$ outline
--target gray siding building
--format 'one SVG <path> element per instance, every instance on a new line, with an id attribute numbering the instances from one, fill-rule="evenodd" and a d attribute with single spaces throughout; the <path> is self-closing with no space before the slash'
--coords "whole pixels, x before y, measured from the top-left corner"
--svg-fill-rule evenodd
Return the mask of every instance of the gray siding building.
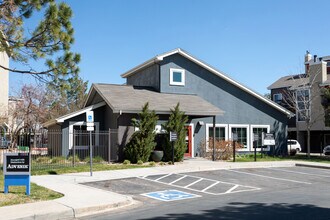
<path id="1" fill-rule="evenodd" d="M 117 143 L 120 150 L 124 147 L 134 131 L 130 121 L 141 111 L 143 105 L 148 101 L 150 109 L 155 110 L 159 117 L 159 122 L 155 130 L 161 134 L 161 124 L 168 119 L 171 110 L 180 102 L 180 108 L 189 118 L 187 125 L 187 148 L 186 157 L 192 157 L 199 156 L 201 151 L 200 145 L 214 135 L 219 140 L 232 140 L 232 133 L 238 133 L 238 140 L 243 146 L 240 152 L 245 153 L 254 151 L 252 136 L 257 133 L 261 138 L 261 132 L 274 133 L 276 142 L 275 150 L 279 153 L 286 152 L 287 128 L 287 120 L 294 115 L 286 109 L 248 88 L 207 64 L 197 59 L 181 49 L 178 49 L 159 55 L 128 71 L 121 76 L 126 79 L 126 85 L 92 84 L 84 109 L 80 111 L 45 124 L 50 128 L 56 124 L 62 129 L 70 129 L 70 123 L 74 118 L 85 113 L 87 108 L 92 109 L 98 109 L 99 130 L 118 129 Z M 269 147 L 261 145 L 259 140 L 258 145 L 258 152 L 263 147 L 263 151 L 270 151 Z M 79 123 L 85 123 L 82 119 Z M 212 129 L 215 122 L 215 130 Z"/>

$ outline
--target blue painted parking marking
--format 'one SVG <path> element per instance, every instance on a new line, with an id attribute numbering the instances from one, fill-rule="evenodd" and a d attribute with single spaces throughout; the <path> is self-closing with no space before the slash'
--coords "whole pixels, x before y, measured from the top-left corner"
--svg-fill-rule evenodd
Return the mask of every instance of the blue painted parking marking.
<path id="1" fill-rule="evenodd" d="M 202 197 L 199 195 L 193 194 L 180 191 L 176 190 L 164 190 L 166 191 L 161 191 L 153 192 L 142 194 L 141 195 L 151 198 L 163 201 L 174 201 L 178 200 L 189 199 L 198 197 Z"/>

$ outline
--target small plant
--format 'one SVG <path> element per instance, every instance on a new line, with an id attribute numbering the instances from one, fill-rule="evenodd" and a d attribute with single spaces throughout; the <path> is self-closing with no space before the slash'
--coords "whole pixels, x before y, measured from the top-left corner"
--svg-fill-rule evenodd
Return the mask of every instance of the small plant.
<path id="1" fill-rule="evenodd" d="M 100 163 L 104 162 L 104 159 L 100 156 L 95 156 L 94 158 L 93 156 L 92 162 L 95 163 Z M 85 157 L 84 162 L 89 163 L 90 161 L 90 157 Z"/>
<path id="2" fill-rule="evenodd" d="M 75 155 L 74 160 L 75 158 L 75 162 L 80 162 L 80 159 L 78 155 Z M 69 156 L 67 160 L 70 162 L 73 162 L 73 156 Z"/>
<path id="3" fill-rule="evenodd" d="M 156 163 L 153 161 L 152 161 L 148 163 L 150 164 L 148 165 L 152 166 L 156 166 Z"/>
<path id="4" fill-rule="evenodd" d="M 143 163 L 143 161 L 142 160 L 138 160 L 137 163 L 138 165 L 142 165 Z"/>
<path id="5" fill-rule="evenodd" d="M 50 157 L 44 156 L 40 156 L 42 157 L 38 157 L 34 160 L 37 164 L 41 163 L 39 164 L 44 164 L 52 162 L 51 161 Z"/>
<path id="6" fill-rule="evenodd" d="M 168 165 L 172 165 L 173 163 L 174 162 L 170 161 L 169 160 Z"/>
<path id="7" fill-rule="evenodd" d="M 123 163 L 124 165 L 128 165 L 132 163 L 128 160 L 124 160 Z"/>
<path id="8" fill-rule="evenodd" d="M 162 166 L 165 165 L 165 162 L 162 161 L 158 164 Z"/>
<path id="9" fill-rule="evenodd" d="M 66 158 L 64 157 L 53 157 L 51 160 L 51 164 L 55 164 L 64 163 L 66 162 Z"/>

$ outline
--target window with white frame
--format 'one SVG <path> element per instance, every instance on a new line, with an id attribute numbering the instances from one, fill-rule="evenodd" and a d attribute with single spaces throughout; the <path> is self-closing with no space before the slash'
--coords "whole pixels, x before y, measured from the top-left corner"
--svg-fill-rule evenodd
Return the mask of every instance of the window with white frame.
<path id="1" fill-rule="evenodd" d="M 278 94 L 274 94 L 273 97 L 273 101 L 277 103 L 281 103 L 282 101 L 282 97 L 283 99 L 282 94 L 283 93 L 276 93 Z"/>
<path id="2" fill-rule="evenodd" d="M 252 132 L 251 136 L 255 136 L 253 135 L 256 134 L 258 135 L 258 141 L 257 139 L 256 144 L 257 148 L 261 148 L 262 147 L 267 148 L 267 146 L 262 146 L 262 135 L 263 131 L 265 133 L 269 133 L 270 129 L 270 126 L 268 125 L 251 125 L 251 134 Z"/>
<path id="3" fill-rule="evenodd" d="M 228 138 L 227 132 L 228 133 L 227 125 L 220 124 L 216 124 L 215 129 L 215 139 L 218 140 L 227 140 Z M 213 124 L 207 124 L 206 127 L 207 130 L 206 131 L 207 134 L 206 135 L 207 140 L 210 140 L 208 139 L 213 138 Z"/>
<path id="4" fill-rule="evenodd" d="M 183 69 L 178 69 L 170 68 L 170 85 L 175 85 L 184 86 L 185 84 L 185 70 Z"/>
<path id="5" fill-rule="evenodd" d="M 89 143 L 89 134 L 87 130 L 86 122 L 82 121 L 78 122 L 69 121 L 69 149 L 72 149 L 74 144 L 76 149 L 88 149 Z M 92 138 L 92 143 L 95 147 L 99 145 L 99 122 L 94 122 L 94 130 Z"/>
<path id="6" fill-rule="evenodd" d="M 248 150 L 249 148 L 249 126 L 247 125 L 229 125 L 230 127 L 230 138 L 232 138 L 232 133 L 236 133 L 237 135 L 237 142 L 243 145 L 243 150 Z"/>
<path id="7" fill-rule="evenodd" d="M 300 90 L 297 90 L 296 92 L 297 116 L 297 120 L 300 121 L 306 121 L 310 116 L 310 93 L 309 89 L 304 89 Z"/>

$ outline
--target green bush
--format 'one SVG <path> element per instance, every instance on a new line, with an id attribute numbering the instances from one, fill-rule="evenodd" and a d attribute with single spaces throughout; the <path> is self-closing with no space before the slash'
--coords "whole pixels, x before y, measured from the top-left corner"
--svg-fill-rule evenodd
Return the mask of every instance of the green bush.
<path id="1" fill-rule="evenodd" d="M 158 164 L 162 166 L 166 164 L 166 163 L 162 161 Z"/>
<path id="2" fill-rule="evenodd" d="M 97 157 L 93 157 L 92 162 L 95 163 L 103 163 L 104 161 L 104 159 L 100 156 L 95 156 Z M 89 163 L 90 161 L 90 157 L 85 157 L 84 162 Z"/>
<path id="3" fill-rule="evenodd" d="M 149 105 L 147 102 L 143 107 L 142 112 L 138 114 L 139 120 L 132 118 L 132 125 L 139 129 L 131 136 L 129 143 L 125 146 L 124 151 L 125 158 L 129 160 L 133 163 L 137 163 L 140 159 L 143 162 L 147 162 L 150 156 L 156 145 L 155 138 L 156 135 L 154 130 L 157 123 L 158 117 L 154 111 L 149 111 Z"/>
<path id="4" fill-rule="evenodd" d="M 156 166 L 156 163 L 153 161 L 152 161 L 148 163 L 150 164 L 148 165 L 152 166 Z"/>
<path id="5" fill-rule="evenodd" d="M 138 160 L 137 163 L 138 165 L 142 165 L 143 163 L 143 161 L 142 160 Z"/>
<path id="6" fill-rule="evenodd" d="M 169 120 L 163 126 L 167 133 L 165 141 L 164 145 L 163 143 L 164 149 L 164 159 L 162 160 L 168 161 L 172 161 L 172 143 L 170 142 L 169 133 L 172 132 L 176 132 L 177 134 L 177 139 L 174 144 L 174 161 L 182 161 L 184 157 L 184 153 L 186 152 L 187 145 L 186 147 L 186 131 L 185 124 L 187 123 L 188 119 L 184 112 L 180 111 L 179 106 L 179 102 L 174 109 L 171 109 L 171 113 L 169 117 Z"/>
<path id="7" fill-rule="evenodd" d="M 41 157 L 37 157 L 34 161 L 38 164 L 40 163 L 43 164 L 50 163 L 51 161 L 50 157 L 46 156 L 39 156 Z"/>
<path id="8" fill-rule="evenodd" d="M 65 163 L 66 162 L 66 158 L 64 157 L 54 157 L 51 159 L 51 163 L 54 164 Z"/>
<path id="9" fill-rule="evenodd" d="M 123 163 L 124 165 L 128 165 L 132 163 L 128 160 L 124 160 Z"/>
<path id="10" fill-rule="evenodd" d="M 74 160 L 75 158 L 75 162 L 80 162 L 80 159 L 78 155 L 75 155 Z M 73 162 L 73 156 L 69 156 L 67 160 L 70 162 Z"/>

